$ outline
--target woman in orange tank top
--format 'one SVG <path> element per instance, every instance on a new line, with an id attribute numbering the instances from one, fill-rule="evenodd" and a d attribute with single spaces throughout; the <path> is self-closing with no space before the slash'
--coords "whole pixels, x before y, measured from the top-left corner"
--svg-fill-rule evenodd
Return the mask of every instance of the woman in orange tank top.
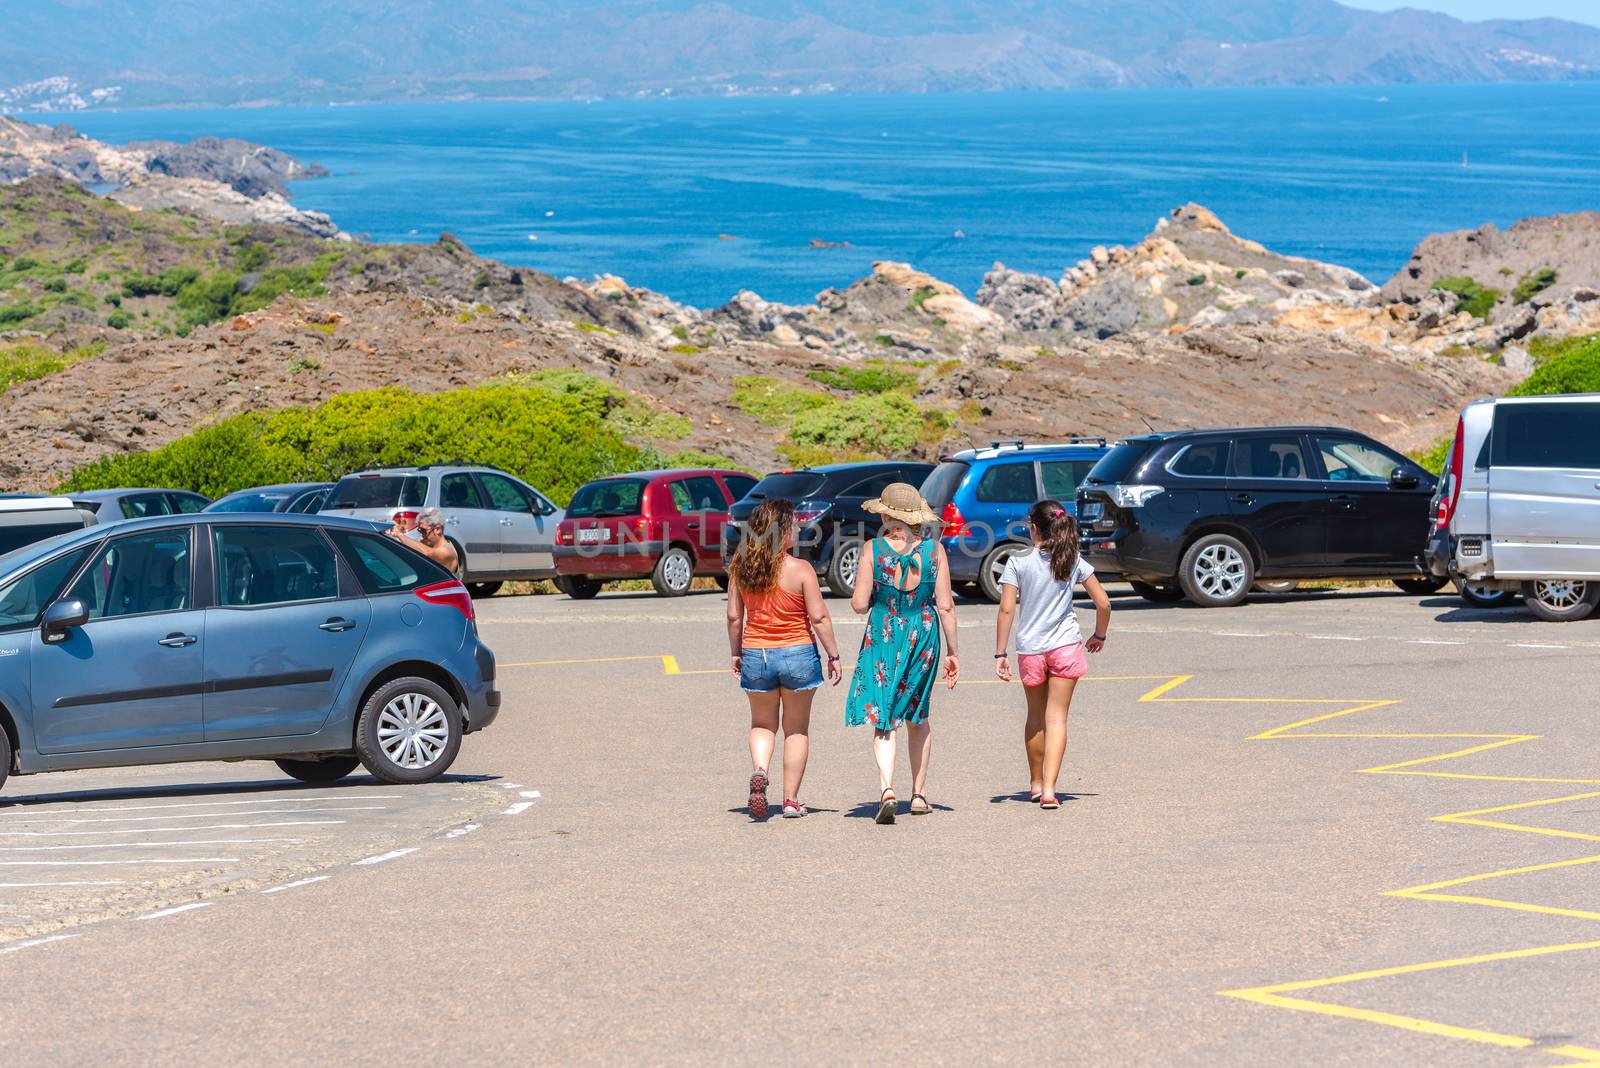
<path id="1" fill-rule="evenodd" d="M 795 539 L 794 506 L 790 501 L 775 497 L 757 505 L 729 568 L 728 629 L 733 670 L 749 700 L 751 715 L 749 742 L 753 771 L 749 783 L 749 810 L 753 820 L 767 818 L 768 768 L 780 726 L 784 735 L 784 795 L 782 815 L 791 819 L 808 812 L 798 799 L 808 755 L 808 731 L 813 692 L 824 683 L 823 668 L 815 644 L 820 641 L 827 653 L 827 677 L 836 686 L 840 680 L 839 656 L 831 622 L 813 568 L 789 554 Z"/>

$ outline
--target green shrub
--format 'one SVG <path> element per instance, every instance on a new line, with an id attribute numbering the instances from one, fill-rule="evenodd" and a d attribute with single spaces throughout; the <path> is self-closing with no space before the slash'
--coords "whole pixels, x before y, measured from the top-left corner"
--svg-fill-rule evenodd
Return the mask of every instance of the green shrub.
<path id="1" fill-rule="evenodd" d="M 882 363 L 838 370 L 820 370 L 808 372 L 807 377 L 823 385 L 848 392 L 876 394 L 890 392 L 901 392 L 911 390 L 917 385 L 918 377 L 914 372 Z"/>
<path id="2" fill-rule="evenodd" d="M 24 272 L 38 267 L 39 263 L 35 258 L 26 255 L 18 257 L 12 264 L 11 270 L 18 272 Z"/>
<path id="3" fill-rule="evenodd" d="M 468 459 L 505 468 L 563 503 L 587 479 L 637 467 L 644 456 L 577 396 L 552 389 L 496 384 L 428 396 L 394 388 L 338 395 L 314 407 L 237 415 L 146 453 L 107 456 L 75 470 L 62 488 L 72 491 L 127 485 L 169 485 L 216 496 L 240 488 L 277 482 L 329 480 L 359 468 Z"/>
<path id="4" fill-rule="evenodd" d="M 1432 287 L 1453 294 L 1458 298 L 1455 310 L 1459 312 L 1464 311 L 1477 318 L 1486 319 L 1489 312 L 1502 294 L 1502 290 L 1484 287 L 1468 276 L 1451 276 L 1435 280 Z"/>
<path id="5" fill-rule="evenodd" d="M 832 397 L 819 392 L 789 385 L 765 376 L 752 375 L 735 378 L 731 399 L 733 404 L 747 415 L 770 425 L 781 425 L 809 410 L 835 403 Z"/>
<path id="6" fill-rule="evenodd" d="M 927 300 L 937 295 L 938 291 L 932 287 L 922 286 L 913 292 L 907 307 L 907 311 L 921 311 Z"/>
<path id="7" fill-rule="evenodd" d="M 197 279 L 201 273 L 196 267 L 170 267 L 158 275 L 128 274 L 123 281 L 123 296 L 129 297 L 159 295 L 172 297 L 177 295 L 180 290 Z"/>
<path id="8" fill-rule="evenodd" d="M 41 378 L 58 372 L 80 360 L 97 355 L 104 350 L 104 343 L 97 342 L 60 353 L 40 346 L 24 345 L 0 348 L 0 394 L 4 393 L 9 386 L 16 383 Z"/>
<path id="9" fill-rule="evenodd" d="M 18 323 L 37 315 L 43 309 L 24 300 L 7 305 L 0 305 L 0 325 Z"/>
<path id="10" fill-rule="evenodd" d="M 1197 273 L 1187 277 L 1186 282 L 1189 286 L 1196 286 L 1203 285 L 1207 280 L 1205 275 L 1201 273 Z"/>
<path id="11" fill-rule="evenodd" d="M 127 313 L 120 310 L 115 311 L 106 318 L 106 325 L 111 328 L 116 329 L 125 329 L 130 325 L 131 320 Z"/>
<path id="12" fill-rule="evenodd" d="M 1520 305 L 1525 303 L 1535 295 L 1555 284 L 1559 273 L 1555 269 L 1543 268 L 1525 274 L 1512 290 L 1513 303 Z"/>
<path id="13" fill-rule="evenodd" d="M 893 456 L 903 454 L 918 444 L 938 438 L 952 424 L 949 414 L 933 409 L 922 409 L 902 394 L 889 393 L 878 395 L 860 395 L 805 411 L 798 415 L 789 428 L 787 444 L 805 449 L 822 449 L 845 455 Z"/>
<path id="14" fill-rule="evenodd" d="M 885 348 L 892 348 L 896 344 L 893 338 L 887 335 L 879 333 L 873 337 L 873 343 Z"/>
<path id="15" fill-rule="evenodd" d="M 61 267 L 61 271 L 66 274 L 83 274 L 86 270 L 87 264 L 83 258 L 79 257 L 71 260 Z"/>
<path id="16" fill-rule="evenodd" d="M 1448 460 L 1449 452 L 1453 443 L 1453 437 L 1444 437 L 1425 449 L 1415 450 L 1410 453 L 1411 457 L 1426 469 L 1435 474 L 1441 474 Z"/>
<path id="17" fill-rule="evenodd" d="M 104 295 L 103 299 L 106 304 L 120 308 L 123 298 L 119 293 L 113 292 L 109 292 Z"/>
<path id="18" fill-rule="evenodd" d="M 1600 339 L 1600 335 L 1588 335 L 1557 338 L 1538 336 L 1530 339 L 1526 349 L 1537 364 L 1542 364 L 1571 352 L 1589 345 Z"/>
<path id="19" fill-rule="evenodd" d="M 1600 333 L 1570 340 L 1563 346 L 1559 354 L 1547 359 L 1525 380 L 1508 393 L 1513 396 L 1525 396 L 1570 393 L 1600 392 Z"/>
<path id="20" fill-rule="evenodd" d="M 43 283 L 42 287 L 45 291 L 59 293 L 65 292 L 67 288 L 67 284 L 64 278 L 55 278 Z"/>
<path id="21" fill-rule="evenodd" d="M 268 246 L 252 242 L 241 246 L 235 256 L 235 266 L 242 272 L 251 272 L 261 270 L 267 266 L 271 258 L 271 251 Z"/>

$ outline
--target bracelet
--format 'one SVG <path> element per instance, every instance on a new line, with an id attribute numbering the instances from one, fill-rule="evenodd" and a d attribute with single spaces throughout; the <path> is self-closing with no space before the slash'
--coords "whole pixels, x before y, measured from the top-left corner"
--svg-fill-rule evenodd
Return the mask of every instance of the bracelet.
<path id="1" fill-rule="evenodd" d="M 828 662 L 831 663 L 839 662 L 841 658 L 837 655 L 831 655 L 827 657 Z"/>
<path id="2" fill-rule="evenodd" d="M 994 659 L 1004 659 L 1008 657 L 1008 653 L 1001 652 L 994 654 Z"/>
<path id="3" fill-rule="evenodd" d="M 1100 634 L 1091 634 L 1091 640 L 1098 640 L 1103 642 L 1107 640 L 1107 636 Z"/>

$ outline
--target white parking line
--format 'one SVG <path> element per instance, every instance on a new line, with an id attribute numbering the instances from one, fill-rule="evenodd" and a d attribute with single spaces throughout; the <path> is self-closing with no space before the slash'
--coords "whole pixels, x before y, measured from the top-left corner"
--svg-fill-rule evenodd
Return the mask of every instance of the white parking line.
<path id="1" fill-rule="evenodd" d="M 1261 632 L 1216 632 L 1217 636 L 1248 638 L 1267 638 L 1273 636 L 1267 633 Z"/>
<path id="2" fill-rule="evenodd" d="M 521 789 L 523 784 L 511 783 L 500 783 L 501 788 L 509 790 Z"/>
<path id="3" fill-rule="evenodd" d="M 219 857 L 198 857 L 194 858 L 140 858 L 119 860 L 0 860 L 0 867 L 27 866 L 144 865 L 165 865 L 215 863 L 238 863 L 241 858 Z"/>
<path id="4" fill-rule="evenodd" d="M 99 886 L 124 885 L 125 880 L 83 880 L 79 881 L 43 882 L 16 882 L 0 883 L 0 888 L 50 887 L 73 886 Z"/>
<path id="5" fill-rule="evenodd" d="M 511 805 L 501 814 L 511 816 L 518 815 L 532 807 L 532 801 L 523 801 Z"/>
<path id="6" fill-rule="evenodd" d="M 219 813 L 192 813 L 183 815 L 163 816 L 122 817 L 100 818 L 66 817 L 22 818 L 17 821 L 26 824 L 49 823 L 61 823 L 78 824 L 144 822 L 155 820 L 176 820 L 198 818 L 215 818 L 225 814 Z M 304 808 L 275 814 L 290 814 L 378 810 L 384 810 L 388 806 L 345 806 L 337 808 Z"/>
<path id="7" fill-rule="evenodd" d="M 1510 648 L 1543 649 L 1547 649 L 1560 650 L 1570 648 L 1566 645 L 1554 644 L 1526 643 L 1508 643 Z"/>
<path id="8" fill-rule="evenodd" d="M 272 894 L 312 884 L 329 879 L 331 875 L 319 875 L 267 888 L 259 892 L 263 894 Z"/>
<path id="9" fill-rule="evenodd" d="M 386 862 L 418 851 L 420 847 L 407 847 L 352 862 L 352 866 L 373 865 Z"/>
<path id="10" fill-rule="evenodd" d="M 1343 635 L 1331 635 L 1309 634 L 1305 638 L 1312 640 L 1356 641 L 1362 641 L 1367 639 L 1361 636 Z"/>
<path id="11" fill-rule="evenodd" d="M 207 839 L 187 841 L 132 842 L 54 845 L 16 846 L 0 846 L 0 853 L 108 849 L 124 848 L 131 849 L 163 847 L 178 847 L 223 844 L 278 843 L 296 844 L 302 840 L 291 838 L 248 838 L 244 839 Z"/>
<path id="12" fill-rule="evenodd" d="M 444 838 L 451 839 L 466 835 L 480 829 L 481 825 L 476 823 L 470 823 L 460 827 L 454 828 L 446 832 Z"/>
<path id="13" fill-rule="evenodd" d="M 0 954 L 12 953 L 45 944 L 77 937 L 78 933 L 68 933 L 47 936 L 0 947 Z"/>
<path id="14" fill-rule="evenodd" d="M 160 833 L 172 833 L 176 830 L 188 831 L 249 829 L 253 828 L 343 825 L 348 821 L 341 820 L 315 820 L 311 821 L 291 821 L 239 824 L 210 825 L 198 827 L 186 827 L 178 829 L 162 827 L 97 831 L 0 831 L 0 837 L 48 837 L 130 835 Z"/>
<path id="15" fill-rule="evenodd" d="M 143 921 L 156 919 L 202 908 L 209 907 L 213 902 L 196 902 L 156 911 L 136 917 L 136 920 Z"/>
<path id="16" fill-rule="evenodd" d="M 1449 645 L 1458 646 L 1468 644 L 1464 641 L 1452 640 L 1424 639 L 1405 639 L 1406 642 L 1412 644 L 1437 645 Z"/>
<path id="17" fill-rule="evenodd" d="M 541 791 L 533 790 L 525 790 L 520 793 L 521 797 L 533 799 L 538 799 L 542 797 Z"/>
<path id="18" fill-rule="evenodd" d="M 115 812 L 161 810 L 192 808 L 212 808 L 267 804 L 301 803 L 311 801 L 360 801 L 400 799 L 405 795 L 294 795 L 238 801 L 220 801 L 188 802 L 165 804 L 97 807 L 84 810 L 91 812 Z M 48 804 L 78 804 L 83 802 L 62 801 L 39 801 L 22 803 L 30 807 Z"/>

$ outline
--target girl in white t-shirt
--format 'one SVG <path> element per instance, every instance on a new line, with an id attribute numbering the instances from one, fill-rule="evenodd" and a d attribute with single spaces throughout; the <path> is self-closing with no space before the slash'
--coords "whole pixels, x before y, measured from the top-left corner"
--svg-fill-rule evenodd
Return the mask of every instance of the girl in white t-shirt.
<path id="1" fill-rule="evenodd" d="M 1013 678 L 1007 649 L 1020 604 L 1016 648 L 1027 704 L 1025 744 L 1030 771 L 1030 799 L 1045 809 L 1059 809 L 1057 786 L 1066 748 L 1068 711 L 1076 683 L 1087 671 L 1085 652 L 1098 653 L 1106 640 L 1111 611 L 1110 601 L 1089 564 L 1079 558 L 1077 520 L 1055 501 L 1040 501 L 1029 512 L 1030 531 L 1037 551 L 1012 553 L 1000 579 L 1003 593 L 997 624 L 995 661 L 997 677 L 1008 682 Z M 1084 641 L 1072 606 L 1073 586 L 1081 582 L 1097 609 L 1094 634 Z"/>

